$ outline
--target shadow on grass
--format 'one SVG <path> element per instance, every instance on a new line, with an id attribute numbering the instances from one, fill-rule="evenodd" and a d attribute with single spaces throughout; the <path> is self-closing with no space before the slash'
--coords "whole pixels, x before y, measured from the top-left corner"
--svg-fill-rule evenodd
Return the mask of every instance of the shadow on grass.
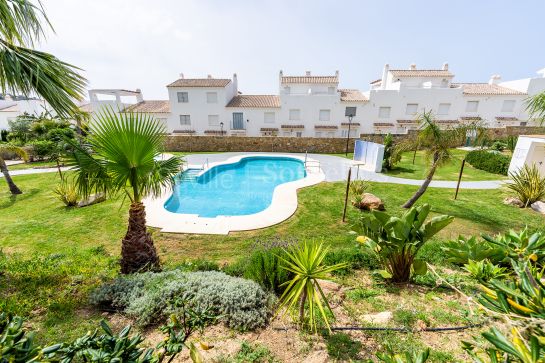
<path id="1" fill-rule="evenodd" d="M 41 189 L 32 189 L 29 191 L 23 191 L 23 194 L 15 195 L 10 195 L 3 199 L 0 203 L 0 209 L 3 209 L 8 208 L 15 204 L 18 201 L 22 201 L 32 197 L 33 196 L 37 194 L 40 190 Z"/>

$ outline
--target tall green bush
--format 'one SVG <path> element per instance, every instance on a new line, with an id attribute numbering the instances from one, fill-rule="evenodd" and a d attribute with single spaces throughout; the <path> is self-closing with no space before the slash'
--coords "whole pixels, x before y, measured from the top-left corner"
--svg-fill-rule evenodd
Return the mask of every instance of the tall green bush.
<path id="1" fill-rule="evenodd" d="M 504 175 L 507 175 L 510 162 L 510 158 L 502 154 L 495 152 L 491 152 L 484 150 L 474 150 L 467 153 L 465 159 L 469 164 L 477 169 L 483 170 L 492 173 Z"/>
<path id="2" fill-rule="evenodd" d="M 281 258 L 286 258 L 283 248 L 278 247 L 267 249 L 262 247 L 254 250 L 250 256 L 244 275 L 244 277 L 252 280 L 258 283 L 265 289 L 279 295 L 284 291 L 285 286 L 281 286 L 290 279 L 291 275 L 287 270 L 282 267 L 282 262 Z"/>
<path id="3" fill-rule="evenodd" d="M 545 177 L 542 176 L 535 164 L 534 163 L 531 167 L 526 164 L 521 169 L 515 172 L 510 175 L 512 182 L 507 183 L 507 188 L 514 192 L 517 197 L 524 205 L 526 207 L 537 201 L 539 201 L 545 198 Z"/>

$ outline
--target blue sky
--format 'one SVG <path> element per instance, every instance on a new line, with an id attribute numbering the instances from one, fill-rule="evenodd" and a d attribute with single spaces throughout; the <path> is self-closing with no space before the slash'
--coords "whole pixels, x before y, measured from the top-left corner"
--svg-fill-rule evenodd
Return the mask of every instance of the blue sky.
<path id="1" fill-rule="evenodd" d="M 141 88 L 146 99 L 167 99 L 165 85 L 175 80 L 182 71 L 186 77 L 230 77 L 234 72 L 238 74 L 240 91 L 247 94 L 277 93 L 278 71 L 283 68 L 285 74 L 303 74 L 307 69 L 316 74 L 332 74 L 339 69 L 341 87 L 368 90 L 370 81 L 380 78 L 383 65 L 388 62 L 393 68 L 407 68 L 413 62 L 420 68 L 439 68 L 446 60 L 459 82 L 487 82 L 491 74 L 500 74 L 504 80 L 534 77 L 537 70 L 545 67 L 545 21 L 545 1 L 494 1 L 490 0 L 454 1 L 284 1 L 156 0 L 152 2 L 145 0 L 44 0 L 43 4 L 56 30 L 41 47 L 63 59 L 81 67 L 93 88 Z"/>

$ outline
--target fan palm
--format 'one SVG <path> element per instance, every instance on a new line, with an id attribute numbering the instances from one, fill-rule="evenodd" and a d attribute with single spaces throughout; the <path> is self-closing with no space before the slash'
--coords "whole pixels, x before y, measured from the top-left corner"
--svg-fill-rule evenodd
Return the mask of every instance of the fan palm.
<path id="1" fill-rule="evenodd" d="M 26 161 L 28 157 L 26 152 L 23 148 L 8 144 L 0 144 L 0 169 L 8 185 L 10 191 L 12 195 L 22 194 L 22 192 L 13 181 L 10 175 L 5 161 L 2 156 L 3 153 L 14 153 L 18 155 Z"/>
<path id="2" fill-rule="evenodd" d="M 82 97 L 86 80 L 78 72 L 78 68 L 60 60 L 51 54 L 32 49 L 35 43 L 39 41 L 45 34 L 43 24 L 52 29 L 51 25 L 40 3 L 36 5 L 28 0 L 0 0 L 0 92 L 17 94 L 22 93 L 26 95 L 36 93 L 46 100 L 53 109 L 61 116 L 70 116 L 79 110 L 74 100 Z"/>
<path id="3" fill-rule="evenodd" d="M 145 208 L 142 199 L 148 196 L 159 196 L 165 188 L 172 187 L 175 175 L 181 170 L 181 159 L 174 157 L 164 160 L 158 160 L 166 132 L 162 124 L 149 115 L 137 113 L 116 113 L 109 109 L 105 109 L 96 115 L 90 125 L 90 131 L 87 139 L 88 145 L 81 146 L 72 141 L 73 150 L 72 154 L 75 164 L 75 182 L 82 196 L 87 197 L 93 192 L 102 192 L 110 194 L 124 194 L 130 201 L 128 228 L 122 243 L 121 273 L 131 273 L 147 269 L 159 269 L 159 260 L 151 236 L 146 229 Z"/>
<path id="4" fill-rule="evenodd" d="M 427 172 L 424 182 L 411 198 L 402 206 L 405 208 L 411 208 L 418 199 L 424 194 L 432 180 L 437 168 L 452 160 L 452 155 L 450 149 L 461 144 L 467 133 L 468 127 L 464 126 L 454 127 L 443 130 L 436 121 L 431 111 L 427 111 L 418 116 L 418 120 L 420 125 L 420 129 L 416 138 L 408 142 L 409 144 L 402 146 L 408 150 L 414 150 L 415 147 L 414 142 L 421 149 L 425 150 L 426 157 L 430 160 L 431 164 Z"/>

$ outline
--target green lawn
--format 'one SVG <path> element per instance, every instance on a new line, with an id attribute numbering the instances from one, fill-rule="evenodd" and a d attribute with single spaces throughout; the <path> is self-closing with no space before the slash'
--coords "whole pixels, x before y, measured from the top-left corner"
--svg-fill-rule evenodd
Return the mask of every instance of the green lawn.
<path id="1" fill-rule="evenodd" d="M 407 152 L 402 155 L 402 160 L 396 165 L 395 169 L 386 172 L 386 174 L 402 178 L 417 179 L 424 179 L 428 170 L 430 163 L 427 159 L 423 151 L 417 151 L 415 161 L 413 165 L 413 152 Z M 447 164 L 439 168 L 434 175 L 434 180 L 457 180 L 459 175 L 462 161 L 467 153 L 466 150 L 452 149 L 453 160 Z M 470 164 L 466 163 L 464 169 L 462 180 L 465 181 L 492 180 L 497 180 L 506 179 L 507 177 L 503 175 L 495 174 L 473 168 Z"/>
<path id="2" fill-rule="evenodd" d="M 102 278 L 116 275 L 121 240 L 127 224 L 127 204 L 123 205 L 122 198 L 83 208 L 66 209 L 51 191 L 59 180 L 55 173 L 13 177 L 25 194 L 14 197 L 9 195 L 4 181 L 0 179 L 0 284 L 0 310 L 7 310 L 31 318 L 31 325 L 40 332 L 40 339 L 52 341 L 71 338 L 88 330 L 104 317 L 87 303 L 88 292 L 99 284 Z M 187 260 L 202 258 L 228 263 L 248 254 L 252 242 L 277 236 L 301 240 L 322 240 L 338 249 L 355 245 L 350 225 L 356 221 L 360 212 L 348 206 L 348 223 L 341 223 L 345 183 L 323 183 L 299 191 L 299 207 L 294 216 L 282 223 L 262 230 L 233 233 L 227 236 L 169 234 L 152 231 L 162 262 L 167 266 L 173 266 Z M 458 200 L 453 200 L 453 190 L 430 188 L 421 200 L 432 205 L 434 213 L 445 213 L 455 216 L 455 221 L 438 235 L 425 254 L 430 262 L 444 259 L 436 247 L 443 240 L 460 235 L 504 232 L 511 228 L 521 229 L 526 225 L 533 229 L 543 229 L 543 217 L 529 209 L 523 210 L 501 204 L 507 192 L 500 190 L 461 190 Z M 369 190 L 383 199 L 388 210 L 395 213 L 402 213 L 401 205 L 417 188 L 413 186 L 373 183 Z"/>

